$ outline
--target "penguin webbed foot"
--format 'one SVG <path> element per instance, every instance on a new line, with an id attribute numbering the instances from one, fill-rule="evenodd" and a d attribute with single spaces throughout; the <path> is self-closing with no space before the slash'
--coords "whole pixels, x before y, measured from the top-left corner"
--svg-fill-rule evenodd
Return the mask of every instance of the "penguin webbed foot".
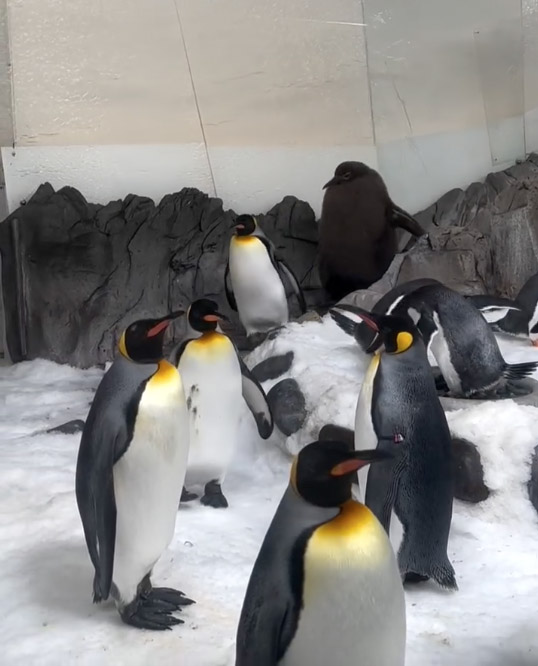
<path id="1" fill-rule="evenodd" d="M 228 508 L 228 501 L 222 492 L 220 483 L 216 481 L 211 481 L 206 484 L 204 494 L 200 500 L 201 504 L 215 508 Z"/>
<path id="2" fill-rule="evenodd" d="M 180 501 L 180 503 L 183 503 L 192 501 L 198 498 L 198 495 L 189 491 L 184 487 L 183 487 L 181 496 Z"/>
<path id="3" fill-rule="evenodd" d="M 162 587 L 153 588 L 148 596 L 148 600 L 157 606 L 162 605 L 170 606 L 172 610 L 180 610 L 182 606 L 190 605 L 195 603 L 195 601 L 185 596 L 184 592 L 170 588 Z"/>
<path id="4" fill-rule="evenodd" d="M 123 608 L 120 612 L 120 616 L 125 623 L 140 629 L 147 629 L 156 631 L 169 630 L 173 626 L 185 623 L 181 619 L 171 615 L 171 610 L 167 610 L 161 605 L 155 603 L 150 599 L 139 596 L 132 602 Z"/>

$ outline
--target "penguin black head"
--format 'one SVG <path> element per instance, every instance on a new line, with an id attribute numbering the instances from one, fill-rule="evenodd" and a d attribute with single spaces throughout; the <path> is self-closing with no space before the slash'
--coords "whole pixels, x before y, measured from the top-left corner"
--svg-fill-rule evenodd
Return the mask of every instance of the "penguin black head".
<path id="1" fill-rule="evenodd" d="M 303 448 L 298 455 L 292 467 L 291 476 L 291 482 L 297 493 L 305 500 L 314 505 L 324 507 L 336 507 L 342 505 L 351 498 L 352 485 L 354 473 L 362 467 L 373 462 L 386 460 L 393 457 L 392 453 L 378 449 L 357 451 L 351 450 L 347 444 L 339 441 L 316 441 Z"/>
<path id="2" fill-rule="evenodd" d="M 201 298 L 192 303 L 188 310 L 188 321 L 190 325 L 195 331 L 204 332 L 215 330 L 217 326 L 218 321 L 223 320 L 228 320 L 227 317 L 219 312 L 217 303 L 209 299 Z"/>
<path id="3" fill-rule="evenodd" d="M 184 311 L 176 311 L 158 319 L 145 319 L 136 321 L 129 325 L 122 335 L 119 342 L 119 349 L 122 355 L 131 360 L 138 363 L 158 363 L 163 357 L 163 342 L 165 333 L 172 320 L 185 314 Z"/>
<path id="4" fill-rule="evenodd" d="M 336 309 L 331 309 L 330 313 L 335 322 L 347 333 L 354 336 L 361 345 L 361 337 L 357 329 L 357 323 L 339 312 L 337 310 L 344 310 L 359 316 L 362 320 L 375 334 L 364 351 L 368 353 L 376 352 L 383 346 L 385 351 L 390 354 L 397 354 L 407 351 L 421 335 L 410 317 L 397 315 L 382 315 L 366 311 L 359 307 L 346 304 L 339 304 Z"/>
<path id="5" fill-rule="evenodd" d="M 244 214 L 238 216 L 235 221 L 236 222 L 235 231 L 238 236 L 247 236 L 253 234 L 257 226 L 257 222 L 255 217 L 252 215 Z"/>
<path id="6" fill-rule="evenodd" d="M 347 161 L 337 165 L 335 172 L 334 177 L 323 186 L 323 189 L 343 184 L 344 183 L 350 182 L 360 177 L 370 174 L 373 170 L 365 164 L 361 162 L 351 161 Z"/>

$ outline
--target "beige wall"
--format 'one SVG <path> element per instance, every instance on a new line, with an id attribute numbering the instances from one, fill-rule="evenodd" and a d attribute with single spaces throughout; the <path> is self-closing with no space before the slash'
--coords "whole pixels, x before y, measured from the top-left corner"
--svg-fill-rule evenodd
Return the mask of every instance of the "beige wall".
<path id="1" fill-rule="evenodd" d="M 43 0 L 1 0 L 8 5 L 12 73 L 15 152 L 9 150 L 10 118 L 0 128 L 9 202 L 12 209 L 43 180 L 76 185 L 92 200 L 103 201 L 134 191 L 156 197 L 191 184 L 222 197 L 226 206 L 258 212 L 290 192 L 307 199 L 319 210 L 322 186 L 343 159 L 361 159 L 380 169 L 397 201 L 413 210 L 426 205 L 450 187 L 468 183 L 538 147 L 538 27 L 537 0 L 519 0 L 324 0 Z M 10 98 L 8 75 L 0 79 L 0 105 Z"/>

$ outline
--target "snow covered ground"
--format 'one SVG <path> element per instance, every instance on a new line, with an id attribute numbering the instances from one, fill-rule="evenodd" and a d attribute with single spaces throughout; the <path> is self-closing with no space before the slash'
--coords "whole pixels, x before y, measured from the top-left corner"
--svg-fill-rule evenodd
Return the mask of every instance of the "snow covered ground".
<path id="1" fill-rule="evenodd" d="M 88 558 L 74 496 L 74 473 L 80 435 L 42 434 L 42 430 L 75 418 L 84 418 L 101 375 L 101 370 L 78 370 L 41 360 L 0 369 L 0 664 L 7 666 L 62 666 L 66 664 L 130 666 L 233 666 L 236 625 L 251 568 L 267 527 L 288 480 L 289 460 L 275 434 L 267 443 L 258 440 L 249 414 L 245 410 L 240 449 L 224 487 L 231 508 L 217 511 L 194 502 L 180 507 L 174 540 L 155 568 L 155 584 L 176 586 L 198 602 L 181 613 L 186 623 L 169 632 L 155 633 L 135 630 L 121 623 L 112 603 L 96 606 L 91 603 L 92 568 Z M 407 666 L 537 666 L 538 655 L 538 519 L 525 491 L 531 453 L 538 440 L 538 409 L 509 402 L 483 405 L 448 415 L 452 431 L 469 438 L 481 448 L 487 486 L 495 491 L 487 501 L 474 507 L 456 501 L 449 550 L 460 588 L 456 593 L 444 592 L 427 583 L 407 592 L 408 635 Z M 302 433 L 286 442 L 285 448 L 293 451 L 311 439 L 325 422 L 351 426 L 365 360 L 349 338 L 330 321 L 291 326 L 281 337 L 256 351 L 248 361 L 251 366 L 267 354 L 295 350 L 296 357 L 289 375 L 300 381 L 311 413 Z M 523 341 L 501 340 L 504 357 L 510 361 L 538 358 L 538 349 Z"/>

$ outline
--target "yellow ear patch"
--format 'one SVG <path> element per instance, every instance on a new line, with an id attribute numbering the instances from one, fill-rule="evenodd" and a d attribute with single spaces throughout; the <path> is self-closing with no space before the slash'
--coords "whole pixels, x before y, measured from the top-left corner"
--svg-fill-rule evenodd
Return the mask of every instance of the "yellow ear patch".
<path id="1" fill-rule="evenodd" d="M 404 331 L 397 333 L 396 342 L 397 350 L 393 353 L 400 353 L 404 352 L 412 346 L 414 339 L 413 335 L 411 333 Z"/>
<path id="2" fill-rule="evenodd" d="M 125 357 L 129 359 L 130 358 L 127 352 L 125 342 L 125 332 L 123 332 L 121 336 L 118 344 L 118 348 L 121 354 Z"/>

